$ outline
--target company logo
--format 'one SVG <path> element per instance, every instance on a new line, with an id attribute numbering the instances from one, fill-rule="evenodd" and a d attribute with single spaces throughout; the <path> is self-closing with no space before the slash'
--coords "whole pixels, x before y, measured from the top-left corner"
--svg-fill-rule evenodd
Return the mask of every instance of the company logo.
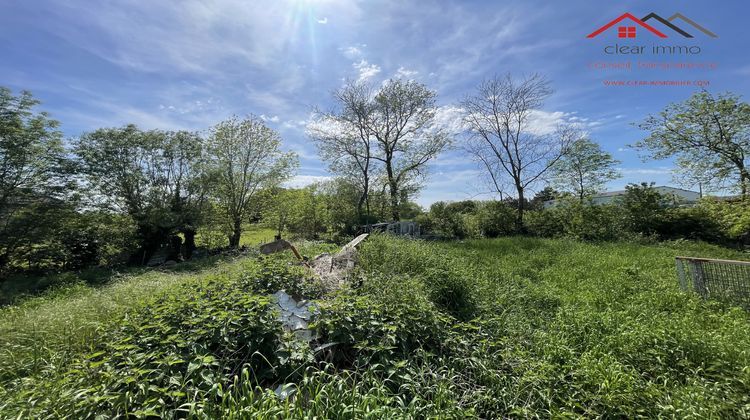
<path id="1" fill-rule="evenodd" d="M 618 24 L 617 29 L 617 34 L 618 38 L 636 38 L 639 27 L 644 30 L 659 38 L 668 38 L 668 35 L 652 26 L 646 22 L 652 19 L 659 22 L 670 31 L 664 31 L 673 36 L 676 34 L 686 38 L 693 38 L 692 32 L 698 31 L 711 38 L 716 38 L 719 36 L 680 13 L 676 13 L 667 19 L 665 19 L 655 13 L 651 13 L 640 19 L 629 13 L 625 13 L 588 35 L 587 38 L 593 38 L 597 36 Z M 683 26 L 677 26 L 675 22 L 679 23 Z"/>

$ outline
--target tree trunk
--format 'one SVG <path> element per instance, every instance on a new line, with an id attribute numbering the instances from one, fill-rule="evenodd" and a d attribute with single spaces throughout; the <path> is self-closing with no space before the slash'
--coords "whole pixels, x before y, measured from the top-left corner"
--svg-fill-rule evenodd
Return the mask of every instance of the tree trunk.
<path id="1" fill-rule="evenodd" d="M 366 220 L 363 216 L 363 207 L 367 206 L 366 207 L 366 215 L 369 220 L 369 184 L 368 186 L 369 181 L 365 178 L 363 187 L 363 191 L 361 195 L 357 204 L 357 213 L 358 221 L 361 223 Z"/>
<path id="2" fill-rule="evenodd" d="M 579 173 L 578 181 L 579 191 L 579 200 L 582 204 L 583 203 L 585 195 L 584 186 L 583 175 L 580 171 Z"/>
<path id="3" fill-rule="evenodd" d="M 184 231 L 185 240 L 183 248 L 183 259 L 187 260 L 191 259 L 193 253 L 196 248 L 195 241 L 196 230 L 189 229 Z"/>
<path id="4" fill-rule="evenodd" d="M 516 228 L 519 233 L 524 231 L 523 221 L 524 205 L 524 190 L 522 186 L 517 186 L 518 200 L 517 210 L 516 223 Z"/>
<path id="5" fill-rule="evenodd" d="M 182 243 L 183 243 L 182 239 L 177 235 L 172 235 L 170 238 L 170 248 L 169 253 L 165 260 L 166 261 L 180 261 Z"/>
<path id="6" fill-rule="evenodd" d="M 238 219 L 234 221 L 232 234 L 229 238 L 229 247 L 235 249 L 239 247 L 240 239 L 242 230 L 241 221 L 242 220 Z"/>
<path id="7" fill-rule="evenodd" d="M 9 253 L 5 252 L 5 253 L 0 254 L 0 274 L 2 274 L 2 273 L 9 263 L 10 262 Z M 2 279 L 2 275 L 0 275 L 0 280 Z"/>
<path id="8" fill-rule="evenodd" d="M 393 221 L 399 221 L 400 219 L 399 203 L 398 196 L 398 187 L 394 181 L 389 181 L 390 193 L 391 209 L 392 217 Z"/>
<path id="9" fill-rule="evenodd" d="M 743 199 L 747 199 L 750 195 L 750 173 L 744 166 L 739 168 L 740 174 L 740 180 L 741 194 Z"/>
<path id="10" fill-rule="evenodd" d="M 133 265 L 147 265 L 151 258 L 156 252 L 159 246 L 159 242 L 152 240 L 145 240 L 137 252 L 131 255 L 129 259 L 129 263 Z"/>

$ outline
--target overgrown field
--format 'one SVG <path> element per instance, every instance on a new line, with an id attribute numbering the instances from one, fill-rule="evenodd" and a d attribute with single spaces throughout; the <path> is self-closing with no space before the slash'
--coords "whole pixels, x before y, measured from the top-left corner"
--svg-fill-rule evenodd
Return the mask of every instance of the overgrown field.
<path id="1" fill-rule="evenodd" d="M 673 257 L 679 255 L 748 259 L 746 255 L 711 246 L 683 242 L 649 246 L 628 243 L 590 244 L 575 241 L 514 238 L 444 243 L 431 243 L 376 236 L 364 245 L 358 270 L 350 288 L 327 294 L 286 256 L 242 258 L 182 272 L 153 271 L 124 278 L 101 288 L 74 286 L 0 310 L 0 417 L 44 418 L 133 416 L 246 418 L 251 417 L 385 418 L 404 417 L 602 417 L 745 418 L 750 416 L 750 317 L 746 311 L 716 302 L 705 302 L 677 290 Z M 319 337 L 311 348 L 281 330 L 270 294 L 282 288 L 294 295 L 318 300 L 315 327 Z M 286 382 L 291 396 L 282 400 L 272 390 Z M 312 256 L 324 247 L 303 249 Z"/>

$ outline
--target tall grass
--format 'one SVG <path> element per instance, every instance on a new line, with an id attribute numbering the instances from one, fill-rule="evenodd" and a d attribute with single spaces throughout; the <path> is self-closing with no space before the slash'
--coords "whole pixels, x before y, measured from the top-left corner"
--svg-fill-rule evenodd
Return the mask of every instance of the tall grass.
<path id="1" fill-rule="evenodd" d="M 575 241 L 520 238 L 438 243 L 375 236 L 365 243 L 352 285 L 318 300 L 315 324 L 319 339 L 312 348 L 295 344 L 269 316 L 267 294 L 281 287 L 311 297 L 317 296 L 287 254 L 260 260 L 253 257 L 224 261 L 183 272 L 148 272 L 123 278 L 105 287 L 72 286 L 0 311 L 0 418 L 22 414 L 45 417 L 105 415 L 232 418 L 335 418 L 596 417 L 745 418 L 750 416 L 750 318 L 747 312 L 724 303 L 705 301 L 678 290 L 673 260 L 676 254 L 748 260 L 747 254 L 708 245 L 686 242 L 641 245 L 632 243 L 589 244 Z M 293 396 L 281 400 L 270 390 L 288 382 Z M 331 248 L 311 243 L 301 251 L 311 255 Z"/>

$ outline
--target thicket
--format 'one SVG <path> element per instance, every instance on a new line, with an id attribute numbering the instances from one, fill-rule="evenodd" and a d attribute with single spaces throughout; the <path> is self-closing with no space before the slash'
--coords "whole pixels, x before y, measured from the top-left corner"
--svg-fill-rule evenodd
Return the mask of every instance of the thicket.
<path id="1" fill-rule="evenodd" d="M 421 222 L 423 229 L 437 237 L 462 239 L 471 238 L 490 238 L 509 235 L 520 234 L 542 237 L 565 237 L 593 241 L 609 241 L 639 239 L 667 240 L 682 239 L 700 240 L 725 245 L 744 245 L 750 243 L 750 202 L 741 199 L 729 200 L 707 197 L 692 206 L 677 202 L 657 192 L 652 185 L 645 184 L 628 186 L 624 195 L 607 204 L 595 204 L 589 199 L 581 200 L 567 196 L 557 200 L 553 206 L 546 208 L 538 204 L 524 214 L 524 231 L 519 231 L 514 224 L 513 206 L 509 203 L 498 201 L 465 201 L 448 203 L 440 202 L 433 204 L 427 213 L 416 219 Z"/>

